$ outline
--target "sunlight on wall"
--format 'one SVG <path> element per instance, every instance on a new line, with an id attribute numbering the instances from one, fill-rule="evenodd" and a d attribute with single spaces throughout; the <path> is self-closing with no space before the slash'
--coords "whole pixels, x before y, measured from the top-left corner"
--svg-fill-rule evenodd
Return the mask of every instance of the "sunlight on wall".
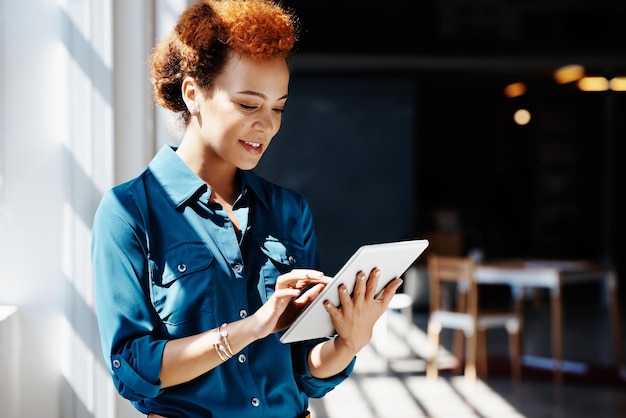
<path id="1" fill-rule="evenodd" d="M 74 288 L 73 295 L 79 297 L 83 305 L 90 310 L 90 314 L 95 314 L 94 289 L 89 259 L 90 255 L 88 248 L 79 248 L 84 243 L 89 243 L 91 235 L 91 225 L 87 225 L 74 211 L 72 205 L 67 202 L 64 205 L 62 250 L 63 256 L 63 275 L 70 280 Z"/>
<path id="2" fill-rule="evenodd" d="M 85 0 L 72 2 L 59 12 L 65 31 L 63 46 L 67 55 L 67 119 L 69 135 L 65 136 L 59 157 L 63 162 L 65 182 L 61 229 L 62 276 L 65 280 L 66 307 L 63 320 L 64 348 L 64 363 L 61 370 L 63 378 L 61 416 L 115 416 L 115 397 L 101 351 L 94 304 L 94 295 L 90 256 L 91 225 L 94 211 L 103 190 L 110 187 L 113 177 L 114 124 L 113 107 L 113 32 L 113 1 L 94 2 Z"/>
<path id="3" fill-rule="evenodd" d="M 126 67 L 115 67 L 117 57 L 130 57 L 130 69 L 143 65 L 153 42 L 154 20 L 167 18 L 168 32 L 187 2 L 183 0 L 128 1 L 114 0 L 29 0 L 28 2 L 0 1 L 0 196 L 0 249 L 3 255 L 0 265 L 1 302 L 19 307 L 20 360 L 4 358 L 20 370 L 16 377 L 2 374 L 11 389 L 10 396 L 21 409 L 14 413 L 0 395 L 0 416 L 8 418 L 43 416 L 70 418 L 85 417 L 129 418 L 133 414 L 123 409 L 131 404 L 117 395 L 102 354 L 96 320 L 90 254 L 90 240 L 93 215 L 104 191 L 111 188 L 122 170 L 133 170 L 145 163 L 145 152 L 140 155 L 134 151 L 153 147 L 153 131 L 146 126 L 154 125 L 147 77 L 139 71 L 130 73 Z M 129 84 L 142 86 L 142 98 L 123 87 Z M 124 108 L 114 107 L 117 99 L 127 104 Z M 116 148 L 126 156 L 118 160 Z M 126 121 L 118 116 L 123 111 L 128 115 Z M 129 151 L 128 141 L 136 146 Z"/>
<path id="4" fill-rule="evenodd" d="M 64 344 L 63 352 L 70 355 L 62 356 L 64 360 L 61 365 L 61 373 L 67 386 L 71 387 L 71 391 L 75 399 L 73 409 L 86 412 L 91 416 L 114 416 L 116 392 L 114 387 L 110 381 L 110 376 L 103 363 L 100 349 L 96 350 L 86 344 L 83 338 L 69 321 L 67 317 L 64 317 L 63 328 L 62 332 Z M 86 416 L 82 413 L 75 416 Z"/>
<path id="5" fill-rule="evenodd" d="M 4 306 L 0 305 L 0 374 L 3 382 L 9 382 L 9 384 L 3 387 L 0 391 L 0 400 L 1 412 L 3 416 L 13 417 L 17 415 L 19 394 L 18 393 L 18 385 L 10 382 L 16 382 L 18 378 L 19 368 L 18 369 L 20 348 L 19 345 L 19 339 L 17 309 L 15 306 Z"/>

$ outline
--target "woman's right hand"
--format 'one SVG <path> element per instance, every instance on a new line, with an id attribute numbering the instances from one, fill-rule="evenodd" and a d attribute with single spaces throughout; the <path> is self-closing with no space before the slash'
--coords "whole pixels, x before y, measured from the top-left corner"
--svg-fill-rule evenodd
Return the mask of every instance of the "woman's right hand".
<path id="1" fill-rule="evenodd" d="M 317 297 L 331 278 L 316 270 L 306 269 L 295 269 L 290 272 L 279 276 L 276 283 L 275 291 L 265 304 L 264 304 L 251 316 L 257 320 L 256 335 L 258 340 L 270 334 L 284 329 L 291 325 L 310 302 Z"/>

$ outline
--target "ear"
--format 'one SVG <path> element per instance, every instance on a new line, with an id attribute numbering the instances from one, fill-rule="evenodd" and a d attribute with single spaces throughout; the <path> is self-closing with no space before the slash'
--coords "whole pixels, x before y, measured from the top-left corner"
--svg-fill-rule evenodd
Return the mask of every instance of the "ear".
<path id="1" fill-rule="evenodd" d="M 182 96 L 189 110 L 190 109 L 197 105 L 195 104 L 198 97 L 198 92 L 199 94 L 198 88 L 194 79 L 190 77 L 186 77 L 183 81 L 181 86 L 182 92 Z"/>

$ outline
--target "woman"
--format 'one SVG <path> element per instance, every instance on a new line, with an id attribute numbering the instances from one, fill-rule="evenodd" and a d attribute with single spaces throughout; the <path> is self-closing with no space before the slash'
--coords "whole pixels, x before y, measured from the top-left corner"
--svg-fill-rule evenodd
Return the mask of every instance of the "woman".
<path id="1" fill-rule="evenodd" d="M 375 322 L 384 313 L 401 280 L 393 280 L 379 299 L 373 295 L 379 272 L 361 273 L 352 297 L 340 289 L 341 308 L 326 305 L 338 333 L 336 337 L 283 345 L 278 336 L 329 281 L 319 269 L 318 251 L 311 212 L 302 196 L 267 181 L 251 173 L 279 129 L 288 94 L 289 73 L 286 61 L 297 36 L 297 20 L 289 11 L 267 0 L 205 0 L 188 7 L 173 30 L 154 50 L 151 77 L 157 104 L 180 114 L 186 128 L 179 147 L 163 147 L 140 176 L 111 190 L 103 198 L 95 216 L 92 243 L 98 321 L 104 354 L 117 390 L 140 411 L 154 417 L 307 417 L 308 398 L 323 396 L 351 374 L 356 354 L 369 342 Z"/>

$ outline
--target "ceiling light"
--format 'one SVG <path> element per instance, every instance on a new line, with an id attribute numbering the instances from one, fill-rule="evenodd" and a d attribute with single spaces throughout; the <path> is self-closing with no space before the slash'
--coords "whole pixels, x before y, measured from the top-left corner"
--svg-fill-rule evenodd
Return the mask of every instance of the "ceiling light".
<path id="1" fill-rule="evenodd" d="M 587 76 L 582 78 L 578 81 L 578 88 L 583 91 L 593 92 L 596 91 L 607 91 L 609 88 L 609 81 L 604 77 L 595 76 L 591 77 Z"/>
<path id="2" fill-rule="evenodd" d="M 511 98 L 522 96 L 526 91 L 526 86 L 525 84 L 521 82 L 516 82 L 518 83 L 513 83 L 506 86 L 504 90 L 504 93 L 506 97 Z"/>
<path id="3" fill-rule="evenodd" d="M 531 120 L 531 116 L 530 112 L 526 109 L 518 109 L 514 114 L 514 119 L 515 123 L 521 126 L 527 125 L 530 121 Z"/>
<path id="4" fill-rule="evenodd" d="M 610 89 L 614 91 L 626 91 L 626 76 L 617 76 L 610 80 L 609 85 Z"/>
<path id="5" fill-rule="evenodd" d="M 561 67 L 554 72 L 554 77 L 555 81 L 559 84 L 564 84 L 580 80 L 584 75 L 584 67 L 576 64 L 572 64 Z"/>

